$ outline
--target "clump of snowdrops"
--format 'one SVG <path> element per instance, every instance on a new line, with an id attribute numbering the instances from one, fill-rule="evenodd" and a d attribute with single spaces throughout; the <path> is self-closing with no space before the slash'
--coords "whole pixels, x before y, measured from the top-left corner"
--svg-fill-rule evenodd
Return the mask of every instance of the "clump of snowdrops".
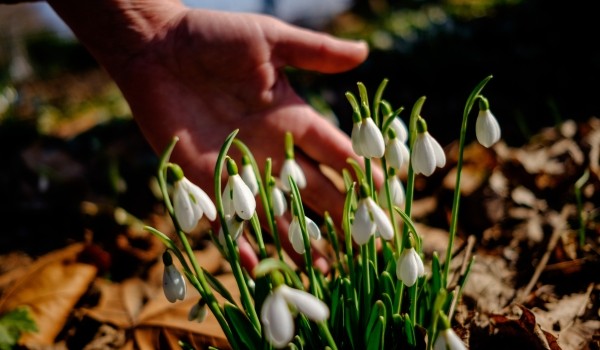
<path id="1" fill-rule="evenodd" d="M 184 299 L 186 291 L 186 281 L 199 291 L 201 298 L 189 312 L 189 320 L 203 321 L 208 309 L 214 314 L 233 349 L 305 348 L 310 349 L 384 349 L 403 348 L 464 349 L 465 345 L 451 328 L 452 313 L 461 293 L 474 260 L 470 260 L 467 268 L 458 279 L 451 278 L 450 263 L 457 224 L 463 151 L 467 132 L 467 121 L 473 107 L 478 101 L 479 109 L 475 128 L 478 141 L 488 148 L 500 139 L 500 128 L 481 92 L 492 76 L 482 80 L 469 95 L 464 109 L 459 144 L 458 168 L 447 249 L 442 262 L 436 252 L 428 262 L 423 260 L 421 238 L 411 218 L 415 175 L 429 176 L 446 162 L 444 150 L 428 131 L 425 119 L 420 115 L 425 96 L 415 102 L 406 125 L 400 117 L 403 108 L 395 109 L 381 97 L 388 81 L 384 79 L 371 100 L 363 83 L 358 83 L 358 98 L 350 92 L 345 93 L 353 111 L 352 145 L 355 152 L 364 159 L 364 167 L 349 159 L 349 169 L 343 172 L 346 195 L 342 222 L 334 222 L 328 212 L 323 213 L 322 228 L 305 214 L 301 194 L 307 180 L 295 159 L 292 135 L 287 133 L 285 143 L 285 160 L 277 180 L 273 172 L 271 160 L 266 158 L 264 169 L 259 169 L 250 149 L 232 132 L 224 142 L 217 160 L 214 177 L 215 202 L 201 189 L 188 180 L 179 166 L 168 161 L 177 141 L 176 137 L 161 157 L 158 176 L 166 207 L 174 222 L 179 243 L 150 226 L 146 228 L 164 242 L 167 249 L 162 257 L 165 265 L 163 284 L 165 295 L 170 302 Z M 198 265 L 186 235 L 202 217 L 220 222 L 220 232 L 211 235 L 230 265 L 240 293 L 239 300 L 234 299 L 219 281 Z M 294 250 L 304 256 L 304 268 L 296 269 L 286 264 L 275 222 L 287 210 L 292 216 L 288 237 Z M 311 240 L 326 239 L 335 252 L 329 273 L 325 275 L 312 265 Z M 252 235 L 257 244 L 260 262 L 253 271 L 246 271 L 241 264 L 237 241 L 241 234 Z M 385 176 L 384 186 L 377 190 L 373 184 L 372 171 L 374 166 L 381 166 Z M 263 231 L 256 212 L 257 199 L 264 205 L 268 230 Z M 228 154 L 233 145 L 243 154 L 240 168 Z M 274 256 L 269 256 L 265 245 L 266 233 L 277 249 Z M 173 265 L 173 256 L 181 262 L 183 274 Z M 407 171 L 406 186 L 401 182 L 398 173 Z M 170 188 L 166 182 L 169 171 L 174 180 Z M 214 293 L 222 295 L 226 301 L 219 304 Z M 225 185 L 221 180 L 224 170 L 228 176 Z"/>

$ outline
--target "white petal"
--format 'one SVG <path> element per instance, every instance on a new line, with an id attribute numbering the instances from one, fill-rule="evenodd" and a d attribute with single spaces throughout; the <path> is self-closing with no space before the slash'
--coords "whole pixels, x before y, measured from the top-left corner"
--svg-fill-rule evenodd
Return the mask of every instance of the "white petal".
<path id="1" fill-rule="evenodd" d="M 249 220 L 253 215 L 255 211 L 256 207 L 256 203 L 255 198 L 251 191 L 248 187 L 243 181 L 239 175 L 233 175 L 229 177 L 230 184 L 233 191 L 233 204 L 235 209 L 235 213 L 240 217 L 245 220 Z"/>
<path id="2" fill-rule="evenodd" d="M 399 259 L 398 258 L 396 273 L 397 271 L 397 276 L 406 286 L 410 287 L 414 285 L 417 280 L 419 276 L 419 268 L 418 263 L 414 255 L 416 253 L 414 248 L 406 248 L 402 253 Z M 417 258 L 420 259 L 420 258 L 417 254 Z"/>
<path id="3" fill-rule="evenodd" d="M 276 291 L 266 297 L 261 310 L 261 319 L 266 338 L 275 348 L 282 348 L 288 344 L 292 339 L 294 335 L 294 322 L 290 311 L 282 295 Z"/>
<path id="4" fill-rule="evenodd" d="M 299 220 L 295 215 L 288 229 L 288 237 L 295 251 L 299 254 L 303 254 L 305 251 L 304 241 L 300 226 Z"/>
<path id="5" fill-rule="evenodd" d="M 230 181 L 228 181 L 223 191 L 222 198 L 222 202 L 225 216 L 233 216 L 235 213 L 235 209 L 231 191 Z"/>
<path id="6" fill-rule="evenodd" d="M 484 111 L 480 110 L 476 122 L 476 136 L 478 140 L 482 145 L 486 147 L 490 147 L 500 139 L 501 131 L 499 124 L 489 109 Z"/>
<path id="7" fill-rule="evenodd" d="M 191 184 L 192 185 L 189 189 L 190 193 L 194 196 L 197 205 L 210 221 L 214 221 L 216 218 L 216 208 L 214 204 L 210 198 L 202 189 L 195 185 Z"/>
<path id="8" fill-rule="evenodd" d="M 367 206 L 365 200 L 361 199 L 358 204 L 351 230 L 352 237 L 356 244 L 361 245 L 366 244 L 374 233 L 376 228 L 375 223 L 371 220 Z"/>
<path id="9" fill-rule="evenodd" d="M 407 159 L 404 158 L 404 153 L 402 149 L 402 142 L 398 138 L 394 138 L 388 142 L 386 147 L 385 156 L 386 160 L 391 167 L 398 170 L 402 167 L 404 163 Z"/>
<path id="10" fill-rule="evenodd" d="M 395 117 L 393 121 L 391 122 L 390 127 L 395 131 L 396 135 L 397 138 L 402 142 L 406 142 L 408 139 L 408 132 L 407 128 L 405 124 L 399 117 Z"/>
<path id="11" fill-rule="evenodd" d="M 272 191 L 272 198 L 273 214 L 275 217 L 279 217 L 283 215 L 285 212 L 287 208 L 287 202 L 284 193 L 278 188 L 273 186 Z"/>
<path id="12" fill-rule="evenodd" d="M 316 322 L 325 321 L 329 316 L 329 310 L 326 304 L 311 294 L 307 292 L 291 288 L 285 285 L 281 285 L 277 290 L 281 294 L 288 304 L 295 306 L 299 311 L 311 320 Z"/>
<path id="13" fill-rule="evenodd" d="M 242 167 L 242 170 L 240 174 L 240 175 L 242 179 L 246 184 L 251 191 L 255 196 L 258 194 L 259 190 L 258 184 L 255 173 L 254 172 L 251 164 L 247 164 Z"/>
<path id="14" fill-rule="evenodd" d="M 436 166 L 441 168 L 445 165 L 446 161 L 446 159 L 444 151 L 440 144 L 428 133 L 426 133 L 427 136 L 433 149 L 433 152 L 435 156 Z"/>
<path id="15" fill-rule="evenodd" d="M 434 350 L 466 350 L 466 347 L 462 341 L 451 328 L 450 328 L 440 331 L 440 332 L 434 344 Z"/>
<path id="16" fill-rule="evenodd" d="M 165 266 L 163 274 L 163 290 L 166 297 L 169 302 L 174 303 L 177 299 L 182 300 L 185 298 L 186 290 L 186 286 L 184 278 L 174 265 L 168 265 L 170 266 Z"/>
<path id="17" fill-rule="evenodd" d="M 363 124 L 360 129 L 360 141 L 361 147 L 364 152 L 364 157 L 369 158 L 379 158 L 383 157 L 385 150 L 385 146 L 382 133 L 376 125 L 372 118 L 367 118 L 363 120 Z"/>
<path id="18" fill-rule="evenodd" d="M 392 239 L 394 234 L 392 225 L 389 219 L 383 210 L 374 202 L 372 198 L 367 198 L 366 200 L 369 209 L 376 225 L 378 234 L 386 240 Z"/>
<path id="19" fill-rule="evenodd" d="M 176 182 L 175 185 L 173 197 L 173 203 L 175 216 L 182 230 L 188 233 L 195 228 L 202 214 L 200 207 L 193 203 L 187 190 L 184 180 L 185 178 Z"/>
<path id="20" fill-rule="evenodd" d="M 318 241 L 321 237 L 321 233 L 320 229 L 316 223 L 311 219 L 307 217 L 305 217 L 305 221 L 307 228 L 308 233 L 310 237 Z"/>
<path id="21" fill-rule="evenodd" d="M 387 182 L 389 187 L 392 204 L 392 206 L 401 206 L 404 202 L 404 198 L 405 196 L 403 187 L 400 181 L 396 176 L 393 176 L 388 178 Z M 381 207 L 387 209 L 388 207 L 387 195 L 386 193 L 385 186 L 382 186 L 379 191 L 378 196 L 378 200 Z"/>
<path id="22" fill-rule="evenodd" d="M 280 173 L 280 177 L 282 181 L 282 186 L 286 192 L 290 192 L 291 188 L 289 181 L 289 177 L 292 177 L 300 190 L 306 187 L 306 179 L 303 171 L 298 164 L 294 159 L 286 159 L 284 162 Z"/>
<path id="23" fill-rule="evenodd" d="M 364 152 L 363 152 L 360 140 L 360 130 L 362 122 L 358 122 L 360 123 L 354 123 L 353 126 L 351 133 L 351 140 L 353 149 L 356 154 L 360 156 L 364 156 Z"/>
<path id="24" fill-rule="evenodd" d="M 419 133 L 416 140 L 415 140 L 411 163 L 415 174 L 418 174 L 422 173 L 426 176 L 430 176 L 433 172 L 436 166 L 436 161 L 433 148 L 429 140 L 426 136 L 426 133 Z"/>

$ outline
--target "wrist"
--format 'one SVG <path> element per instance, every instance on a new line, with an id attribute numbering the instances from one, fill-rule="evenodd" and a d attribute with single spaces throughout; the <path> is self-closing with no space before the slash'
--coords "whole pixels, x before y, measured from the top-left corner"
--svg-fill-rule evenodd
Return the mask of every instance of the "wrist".
<path id="1" fill-rule="evenodd" d="M 75 34 L 79 40 L 109 72 L 115 68 L 122 67 L 132 57 L 136 56 L 157 38 L 165 35 L 171 23 L 175 22 L 182 14 L 186 8 L 179 0 L 92 0 L 88 1 L 74 0 L 48 0 L 48 2 Z"/>

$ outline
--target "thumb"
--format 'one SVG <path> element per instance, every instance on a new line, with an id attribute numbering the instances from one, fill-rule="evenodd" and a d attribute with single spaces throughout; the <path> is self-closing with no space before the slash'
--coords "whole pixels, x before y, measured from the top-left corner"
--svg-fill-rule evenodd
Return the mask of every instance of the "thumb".
<path id="1" fill-rule="evenodd" d="M 273 38 L 274 45 L 273 50 L 274 57 L 281 66 L 290 65 L 302 69 L 311 70 L 326 73 L 336 73 L 346 71 L 355 67 L 364 61 L 368 54 L 368 45 L 363 41 L 354 41 L 339 39 L 326 34 L 313 31 L 286 24 L 283 23 L 279 31 L 274 31 Z"/>

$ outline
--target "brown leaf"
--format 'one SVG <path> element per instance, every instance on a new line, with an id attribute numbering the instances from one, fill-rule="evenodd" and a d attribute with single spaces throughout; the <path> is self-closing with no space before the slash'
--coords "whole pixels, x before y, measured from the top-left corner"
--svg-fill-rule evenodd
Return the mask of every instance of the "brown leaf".
<path id="1" fill-rule="evenodd" d="M 83 246 L 76 245 L 50 254 L 32 265 L 24 275 L 20 277 L 2 297 L 0 301 L 0 311 L 8 311 L 20 306 L 28 306 L 40 332 L 26 334 L 21 337 L 20 342 L 27 345 L 46 345 L 53 344 L 55 338 L 62 329 L 72 310 L 75 305 L 86 291 L 96 275 L 97 269 L 91 265 L 74 262 L 75 255 Z"/>

